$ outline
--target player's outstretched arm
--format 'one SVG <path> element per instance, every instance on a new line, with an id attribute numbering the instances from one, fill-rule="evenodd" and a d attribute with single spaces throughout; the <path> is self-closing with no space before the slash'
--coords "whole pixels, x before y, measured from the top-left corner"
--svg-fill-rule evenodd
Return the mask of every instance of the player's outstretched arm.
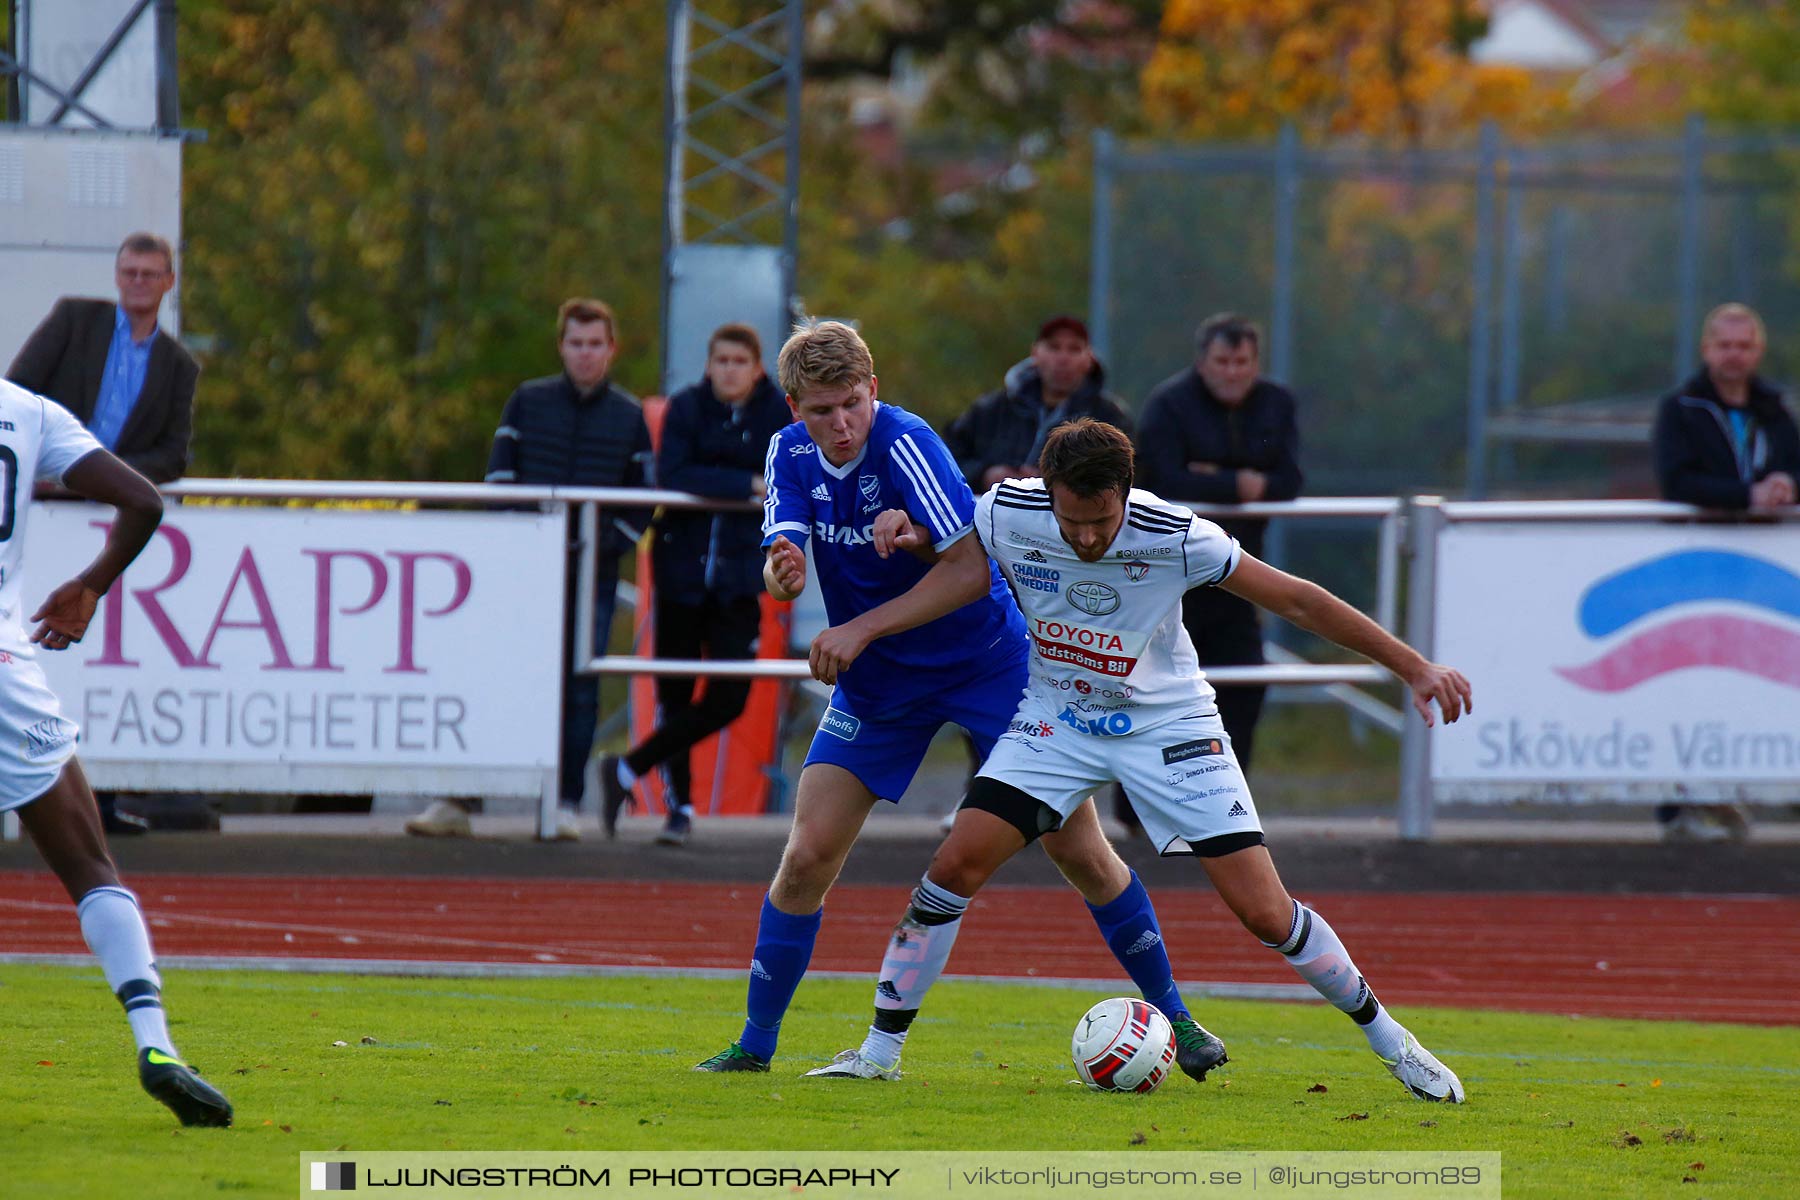
<path id="1" fill-rule="evenodd" d="M 81 640 L 100 599 L 144 548 L 163 517 L 163 500 L 151 482 L 103 448 L 85 455 L 64 473 L 63 484 L 80 496 L 114 506 L 117 511 L 99 556 L 79 575 L 55 588 L 30 620 L 39 623 L 30 640 L 50 650 L 59 650 Z"/>
<path id="2" fill-rule="evenodd" d="M 768 548 L 763 573 L 766 590 L 778 601 L 792 601 L 803 591 L 806 579 L 806 561 L 804 551 L 782 535 L 778 535 Z"/>
<path id="3" fill-rule="evenodd" d="M 874 639 L 921 626 L 979 599 L 991 587 L 987 555 L 972 530 L 944 549 L 933 567 L 909 591 L 847 622 L 824 630 L 813 640 L 810 656 L 812 675 L 821 682 L 835 683 L 838 673 L 849 666 Z"/>
<path id="4" fill-rule="evenodd" d="M 1288 574 L 1243 553 L 1237 567 L 1219 586 L 1307 630 L 1372 659 L 1398 676 L 1411 689 L 1413 704 L 1429 726 L 1434 723 L 1429 702 L 1435 699 L 1447 723 L 1456 721 L 1464 711 L 1472 711 L 1472 695 L 1469 681 L 1455 669 L 1431 662 L 1362 613 L 1315 583 Z"/>

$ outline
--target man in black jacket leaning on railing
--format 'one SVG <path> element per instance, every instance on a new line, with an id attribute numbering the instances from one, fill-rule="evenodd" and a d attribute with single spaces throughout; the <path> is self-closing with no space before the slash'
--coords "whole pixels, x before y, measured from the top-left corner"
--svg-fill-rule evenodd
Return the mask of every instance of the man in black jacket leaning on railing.
<path id="1" fill-rule="evenodd" d="M 1260 377 L 1260 332 L 1255 324 L 1229 312 L 1206 319 L 1196 333 L 1196 363 L 1156 387 L 1145 400 L 1137 438 L 1139 486 L 1175 501 L 1224 504 L 1294 500 L 1302 486 L 1294 396 L 1286 387 Z M 1196 588 L 1183 599 L 1183 623 L 1195 645 L 1202 667 L 1263 664 L 1262 635 L 1256 607 L 1220 588 Z M 1238 761 L 1247 773 L 1251 766 L 1254 732 L 1267 688 L 1260 686 L 1220 686 L 1217 705 Z M 1226 519 L 1218 522 L 1251 555 L 1262 557 L 1266 520 Z"/>
<path id="2" fill-rule="evenodd" d="M 1783 403 L 1781 391 L 1756 373 L 1766 346 L 1764 326 L 1754 309 L 1732 302 L 1715 308 L 1703 322 L 1701 348 L 1704 368 L 1660 400 L 1653 436 L 1654 463 L 1663 499 L 1736 512 L 1794 505 L 1800 472 L 1800 432 Z M 1665 838 L 1674 841 L 1745 837 L 1749 818 L 1736 804 L 1700 806 L 1669 803 L 1657 806 L 1655 816 Z"/>
<path id="3" fill-rule="evenodd" d="M 1653 439 L 1655 466 L 1664 499 L 1718 509 L 1739 511 L 1794 504 L 1800 473 L 1800 434 L 1779 389 L 1755 373 L 1765 349 L 1762 322 L 1755 312 L 1743 304 L 1725 304 L 1708 315 L 1702 335 L 1703 369 L 1660 400 Z"/>
<path id="4" fill-rule="evenodd" d="M 487 483 L 597 487 L 640 487 L 649 483 L 650 439 L 639 402 L 608 379 L 617 346 L 615 318 L 610 307 L 598 300 L 578 298 L 565 301 L 558 313 L 558 346 L 564 373 L 522 383 L 507 402 L 493 440 L 486 479 Z M 577 840 L 580 835 L 576 816 L 598 721 L 598 679 L 571 673 L 580 561 L 577 524 L 572 519 L 564 604 L 562 733 L 559 755 L 559 813 L 555 835 L 560 840 Z M 595 652 L 604 653 L 612 623 L 619 558 L 638 537 L 630 522 L 642 519 L 633 511 L 613 509 L 603 513 L 601 563 L 595 598 Z M 424 836 L 469 836 L 468 810 L 456 800 L 439 800 L 406 823 L 408 832 Z"/>
<path id="5" fill-rule="evenodd" d="M 746 324 L 726 324 L 712 333 L 704 379 L 671 397 L 662 429 L 657 476 L 662 487 L 722 499 L 747 500 L 765 495 L 764 464 L 773 436 L 793 419 L 781 390 L 766 377 L 758 333 Z M 662 658 L 746 659 L 753 657 L 760 624 L 763 557 L 760 513 L 669 510 L 659 520 L 654 552 L 655 654 Z M 610 838 L 639 775 L 665 765 L 669 814 L 656 842 L 682 846 L 692 831 L 689 753 L 694 746 L 736 719 L 746 706 L 751 682 L 748 678 L 706 678 L 696 703 L 694 677 L 658 676 L 659 727 L 625 754 L 601 759 L 602 825 Z"/>

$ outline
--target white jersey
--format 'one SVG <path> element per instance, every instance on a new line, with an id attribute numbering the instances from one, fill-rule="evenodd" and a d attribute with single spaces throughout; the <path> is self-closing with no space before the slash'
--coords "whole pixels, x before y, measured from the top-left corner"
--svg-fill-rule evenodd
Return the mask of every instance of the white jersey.
<path id="1" fill-rule="evenodd" d="M 34 657 L 36 648 L 30 643 L 24 621 L 44 597 L 32 597 L 31 608 L 25 608 L 20 579 L 27 520 L 31 506 L 33 481 L 59 482 L 71 465 L 102 446 L 72 413 L 55 402 L 0 379 L 0 648 L 23 657 Z"/>
<path id="2" fill-rule="evenodd" d="M 1124 521 L 1108 552 L 1097 562 L 1083 562 L 1061 536 L 1042 480 L 1007 480 L 978 499 L 974 528 L 1010 584 L 1025 618 L 1031 643 L 1030 690 L 1067 726 L 1079 733 L 1116 736 L 1215 709 L 1213 690 L 1202 675 L 1192 641 L 1182 624 L 1181 596 L 1191 587 L 1216 585 L 1236 568 L 1240 554 L 1237 542 L 1216 525 L 1140 489 L 1129 492 Z"/>

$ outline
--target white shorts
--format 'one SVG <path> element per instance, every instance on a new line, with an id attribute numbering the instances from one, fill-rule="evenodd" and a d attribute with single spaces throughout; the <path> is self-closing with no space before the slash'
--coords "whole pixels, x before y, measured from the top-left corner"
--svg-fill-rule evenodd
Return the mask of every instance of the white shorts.
<path id="1" fill-rule="evenodd" d="M 1123 785 L 1146 833 L 1161 854 L 1189 854 L 1194 844 L 1229 835 L 1261 833 L 1261 826 L 1243 774 L 1218 714 L 1184 717 L 1145 729 L 1114 733 L 1083 732 L 1061 719 L 1062 705 L 1052 709 L 1028 691 L 1013 721 L 977 774 L 1013 786 L 1050 807 L 1066 819 L 1095 790 L 1115 781 Z M 1088 728 L 1118 727 L 1118 713 L 1109 718 L 1082 721 Z M 1122 710 L 1128 720 L 1133 710 Z"/>
<path id="2" fill-rule="evenodd" d="M 35 660 L 0 649 L 0 813 L 17 808 L 43 795 L 54 783 L 76 751 L 78 726 L 62 715 L 59 700 L 47 684 L 42 668 Z"/>

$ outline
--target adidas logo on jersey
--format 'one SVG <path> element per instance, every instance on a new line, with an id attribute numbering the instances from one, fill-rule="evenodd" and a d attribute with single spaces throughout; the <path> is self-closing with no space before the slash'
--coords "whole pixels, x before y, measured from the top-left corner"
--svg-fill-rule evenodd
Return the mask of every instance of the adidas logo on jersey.
<path id="1" fill-rule="evenodd" d="M 1162 940 L 1156 931 L 1146 929 L 1133 943 L 1126 951 L 1127 956 L 1135 955 L 1149 950 L 1160 944 Z"/>
<path id="2" fill-rule="evenodd" d="M 1025 561 L 1037 563 L 1043 563 L 1047 562 L 1046 556 L 1039 550 L 1033 549 L 1028 551 L 1022 556 Z"/>
<path id="3" fill-rule="evenodd" d="M 1240 801 L 1234 801 L 1231 807 L 1226 814 L 1229 817 L 1242 817 L 1247 815 L 1247 811 Z"/>
<path id="4" fill-rule="evenodd" d="M 772 981 L 772 976 L 762 965 L 759 960 L 753 959 L 749 969 L 752 976 L 767 981 Z"/>
<path id="5" fill-rule="evenodd" d="M 811 495 L 813 499 L 826 502 L 830 502 L 832 498 L 830 491 L 825 484 L 820 483 L 812 490 Z"/>

